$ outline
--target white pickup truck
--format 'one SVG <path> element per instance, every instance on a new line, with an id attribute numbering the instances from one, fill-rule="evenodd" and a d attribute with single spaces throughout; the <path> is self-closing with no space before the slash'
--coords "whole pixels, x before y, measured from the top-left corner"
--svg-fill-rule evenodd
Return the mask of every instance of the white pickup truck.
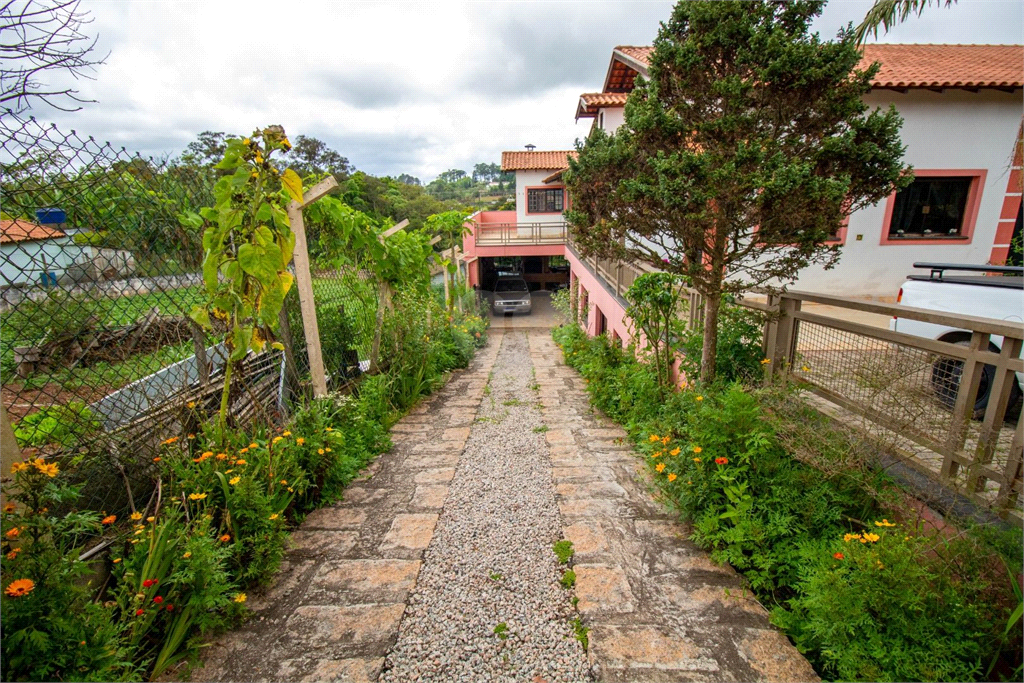
<path id="1" fill-rule="evenodd" d="M 905 306 L 993 319 L 1021 324 L 1024 313 L 1024 268 L 1008 266 L 974 265 L 931 263 L 915 263 L 914 267 L 928 270 L 930 274 L 910 275 L 899 291 L 897 303 Z M 968 346 L 972 337 L 969 330 L 903 318 L 893 317 L 889 329 L 908 334 Z M 936 395 L 941 402 L 951 407 L 955 401 L 962 370 L 962 362 L 947 358 L 941 358 L 933 363 L 931 383 Z M 985 366 L 974 411 L 975 417 L 982 417 L 988 404 L 995 375 L 995 366 Z M 1017 372 L 1017 381 L 1010 398 L 1011 407 L 1018 401 L 1024 382 L 1024 374 Z M 1003 336 L 991 336 L 989 349 L 998 352 L 1003 344 Z"/>

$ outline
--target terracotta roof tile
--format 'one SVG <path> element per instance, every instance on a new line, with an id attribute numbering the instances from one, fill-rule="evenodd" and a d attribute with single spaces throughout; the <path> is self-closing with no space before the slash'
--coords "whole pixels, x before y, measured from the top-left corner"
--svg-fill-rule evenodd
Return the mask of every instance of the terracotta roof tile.
<path id="1" fill-rule="evenodd" d="M 865 46 L 860 68 L 865 68 L 876 60 L 882 63 L 873 83 L 876 88 L 939 87 L 1024 87 L 1024 45 L 898 44 L 873 44 Z M 614 49 L 648 66 L 652 48 L 621 46 Z"/>
<path id="2" fill-rule="evenodd" d="M 587 107 L 605 107 L 624 106 L 629 93 L 586 93 L 581 95 L 581 100 L 585 103 Z"/>
<path id="3" fill-rule="evenodd" d="M 0 225 L 0 243 L 8 243 L 56 238 L 65 236 L 64 232 L 58 229 L 40 225 L 26 220 L 1 220 Z"/>
<path id="4" fill-rule="evenodd" d="M 876 60 L 882 64 L 872 84 L 877 87 L 1020 87 L 1024 84 L 1024 45 L 951 45 L 929 44 L 874 44 L 865 46 L 860 68 L 865 68 Z"/>
<path id="5" fill-rule="evenodd" d="M 525 152 L 513 151 L 506 151 L 502 153 L 501 171 L 528 170 L 554 170 L 568 168 L 568 159 L 570 155 L 575 158 L 577 153 L 573 151 L 529 151 Z"/>

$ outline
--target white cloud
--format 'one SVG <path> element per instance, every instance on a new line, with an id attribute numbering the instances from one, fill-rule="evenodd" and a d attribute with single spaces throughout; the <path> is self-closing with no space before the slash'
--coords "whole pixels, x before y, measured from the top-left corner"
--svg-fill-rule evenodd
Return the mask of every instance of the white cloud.
<path id="1" fill-rule="evenodd" d="M 101 50 L 111 52 L 106 64 L 97 69 L 96 80 L 79 82 L 82 94 L 98 101 L 73 114 L 38 110 L 37 116 L 147 154 L 176 154 L 203 129 L 242 133 L 263 125 L 280 122 L 291 135 L 304 134 L 321 138 L 360 168 L 375 174 L 411 173 L 427 181 L 449 167 L 469 169 L 476 162 L 498 160 L 501 151 L 532 143 L 541 148 L 568 148 L 588 131 L 590 121 L 573 122 L 578 94 L 600 89 L 613 45 L 650 43 L 672 6 L 671 2 L 510 2 L 499 3 L 293 2 L 84 1 L 83 7 L 94 12 Z M 879 40 L 890 42 L 1020 42 L 1021 4 L 1013 0 L 964 0 L 951 8 L 931 7 Z M 828 38 L 848 21 L 859 22 L 871 0 L 834 1 L 815 25 Z"/>

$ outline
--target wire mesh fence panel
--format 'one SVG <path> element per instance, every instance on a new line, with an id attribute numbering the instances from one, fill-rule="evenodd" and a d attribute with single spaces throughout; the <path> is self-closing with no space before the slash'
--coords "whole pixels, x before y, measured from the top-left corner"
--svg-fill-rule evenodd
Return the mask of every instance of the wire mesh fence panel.
<path id="1" fill-rule="evenodd" d="M 845 413 L 846 420 L 855 419 L 876 439 L 894 451 L 904 453 L 919 466 L 939 477 L 943 477 L 943 466 L 950 458 L 963 465 L 949 482 L 966 493 L 967 479 L 982 437 L 982 421 L 990 390 L 984 371 L 976 399 L 969 402 L 966 435 L 962 447 L 950 442 L 949 435 L 954 432 L 954 407 L 963 385 L 961 380 L 964 364 L 963 359 L 802 320 L 797 327 L 796 354 L 791 373 L 822 395 L 856 415 Z M 997 426 L 992 460 L 984 465 L 987 474 L 980 490 L 968 492 L 990 503 L 996 500 L 1012 457 L 1014 434 L 1020 408 L 1012 406 Z"/>
<path id="2" fill-rule="evenodd" d="M 75 459 L 68 476 L 81 480 L 87 506 L 116 514 L 133 505 L 152 488 L 152 460 L 162 439 L 198 428 L 219 405 L 226 349 L 192 322 L 188 314 L 205 299 L 200 267 L 203 257 L 202 228 L 189 227 L 178 216 L 212 204 L 216 170 L 174 160 L 145 158 L 80 135 L 7 113 L 0 120 L 0 209 L 0 381 L 2 398 L 20 444 L 28 453 Z M 240 423 L 275 410 L 280 396 L 281 354 L 277 350 L 246 359 L 232 388 L 232 419 Z"/>

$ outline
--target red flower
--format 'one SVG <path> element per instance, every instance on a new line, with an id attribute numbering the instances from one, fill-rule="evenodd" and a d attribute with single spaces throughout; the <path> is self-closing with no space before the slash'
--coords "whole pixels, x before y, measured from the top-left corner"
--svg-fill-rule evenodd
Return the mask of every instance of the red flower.
<path id="1" fill-rule="evenodd" d="M 163 602 L 163 597 L 162 597 L 158 595 L 153 598 L 153 602 L 157 604 L 159 604 Z"/>
<path id="2" fill-rule="evenodd" d="M 719 465 L 723 465 L 729 463 L 728 458 L 724 457 L 718 457 L 715 459 L 715 463 Z"/>
<path id="3" fill-rule="evenodd" d="M 144 613 L 144 609 L 141 608 L 137 610 L 135 614 L 137 617 L 142 615 Z"/>
<path id="4" fill-rule="evenodd" d="M 834 559 L 840 560 L 843 560 L 845 556 L 842 552 L 837 552 L 833 555 Z"/>
<path id="5" fill-rule="evenodd" d="M 158 579 L 149 579 L 143 581 L 143 587 L 146 588 L 152 587 L 158 583 Z"/>
<path id="6" fill-rule="evenodd" d="M 168 612 L 173 611 L 174 607 L 174 605 L 172 604 L 168 604 L 165 608 Z"/>

